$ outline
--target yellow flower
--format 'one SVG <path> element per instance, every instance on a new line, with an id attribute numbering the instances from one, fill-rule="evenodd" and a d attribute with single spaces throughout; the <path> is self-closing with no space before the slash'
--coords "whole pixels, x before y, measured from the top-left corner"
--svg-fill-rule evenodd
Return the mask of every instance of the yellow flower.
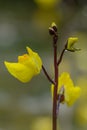
<path id="1" fill-rule="evenodd" d="M 33 52 L 29 47 L 25 48 L 27 49 L 28 54 L 25 54 L 21 56 L 18 56 L 18 62 L 16 63 L 7 62 L 7 61 L 4 62 L 6 67 L 9 72 L 9 73 L 22 82 L 24 82 L 24 83 L 29 81 L 33 78 L 32 77 L 40 73 L 40 71 L 42 67 L 42 62 L 39 56 L 36 52 Z"/>
<path id="2" fill-rule="evenodd" d="M 80 87 L 76 86 L 74 86 L 73 82 L 70 77 L 70 76 L 67 72 L 63 72 L 59 78 L 59 82 L 57 95 L 58 94 L 62 94 L 60 93 L 61 91 L 62 86 L 64 89 L 64 101 L 61 103 L 67 103 L 68 106 L 74 105 L 72 104 L 79 98 L 81 90 Z M 53 95 L 54 86 L 52 83 L 51 87 L 52 95 Z"/>
<path id="3" fill-rule="evenodd" d="M 38 5 L 40 7 L 48 9 L 53 7 L 61 1 L 62 0 L 35 0 L 35 1 Z"/>
<path id="4" fill-rule="evenodd" d="M 74 44 L 78 41 L 78 38 L 76 37 L 70 37 L 69 39 L 68 37 L 67 45 L 67 49 L 68 51 L 72 51 L 72 52 L 81 50 L 82 49 L 76 48 L 74 48 Z"/>

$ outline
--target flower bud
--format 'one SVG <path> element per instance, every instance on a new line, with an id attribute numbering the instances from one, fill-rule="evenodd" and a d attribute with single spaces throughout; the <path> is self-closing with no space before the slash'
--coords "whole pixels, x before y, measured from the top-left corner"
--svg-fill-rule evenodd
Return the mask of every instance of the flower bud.
<path id="1" fill-rule="evenodd" d="M 54 29 L 51 27 L 49 27 L 49 33 L 50 35 L 54 35 L 55 33 Z"/>
<path id="2" fill-rule="evenodd" d="M 56 33 L 57 31 L 57 26 L 54 21 L 51 26 L 54 30 Z"/>
<path id="3" fill-rule="evenodd" d="M 66 49 L 67 50 L 73 52 L 81 50 L 81 49 L 78 48 L 74 48 L 74 44 L 78 41 L 78 38 L 76 37 L 71 37 L 69 38 L 68 39 Z"/>

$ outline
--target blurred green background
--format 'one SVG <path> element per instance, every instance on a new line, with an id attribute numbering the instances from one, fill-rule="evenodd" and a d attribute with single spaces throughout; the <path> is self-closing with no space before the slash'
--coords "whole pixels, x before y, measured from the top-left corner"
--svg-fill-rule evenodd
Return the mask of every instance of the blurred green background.
<path id="1" fill-rule="evenodd" d="M 26 53 L 26 46 L 31 47 L 34 51 L 38 52 L 42 59 L 43 63 L 47 69 L 50 75 L 53 77 L 53 57 L 52 38 L 49 36 L 48 29 L 52 22 L 56 22 L 58 26 L 59 39 L 58 44 L 58 57 L 63 47 L 66 42 L 68 37 L 75 36 L 79 38 L 78 44 L 76 46 L 82 49 L 80 52 L 73 53 L 67 52 L 65 53 L 63 61 L 60 67 L 60 73 L 64 71 L 68 71 L 71 75 L 72 79 L 74 80 L 75 84 L 81 86 L 82 90 L 82 94 L 80 98 L 75 105 L 69 108 L 65 105 L 61 105 L 59 119 L 58 123 L 59 129 L 64 130 L 87 130 L 87 1 L 85 0 L 29 0 L 31 1 L 25 0 L 17 0 L 13 1 L 9 0 L 0 0 L 0 130 L 51 130 L 52 120 L 51 122 L 52 116 L 52 101 L 50 89 L 50 84 L 42 72 L 39 76 L 35 77 L 28 83 L 24 84 L 20 82 L 10 75 L 7 71 L 3 63 L 5 60 L 10 61 L 17 61 L 17 56 Z"/>

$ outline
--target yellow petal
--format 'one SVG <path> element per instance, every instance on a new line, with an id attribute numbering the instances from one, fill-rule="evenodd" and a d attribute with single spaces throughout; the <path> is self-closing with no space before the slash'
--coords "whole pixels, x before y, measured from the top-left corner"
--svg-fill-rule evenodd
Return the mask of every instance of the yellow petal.
<path id="1" fill-rule="evenodd" d="M 60 88 L 65 85 L 66 86 L 68 87 L 66 88 L 73 87 L 73 83 L 70 77 L 69 73 L 65 72 L 63 72 L 59 77 L 59 84 L 58 89 L 59 87 L 58 91 L 59 93 Z"/>
<path id="2" fill-rule="evenodd" d="M 54 22 L 53 21 L 51 27 L 55 27 L 53 26 L 57 27 L 56 23 Z"/>
<path id="3" fill-rule="evenodd" d="M 22 64 L 18 63 L 11 63 L 4 61 L 6 62 L 4 62 L 7 69 L 9 73 L 22 82 L 25 82 L 23 83 L 30 81 L 34 75 L 34 73 L 33 68 L 31 68 L 27 67 Z"/>
<path id="4" fill-rule="evenodd" d="M 72 52 L 81 50 L 82 49 L 76 48 L 74 48 L 74 44 L 78 41 L 78 38 L 76 37 L 71 37 L 69 38 L 68 39 L 67 45 L 67 49 L 68 51 L 72 51 Z"/>
<path id="5" fill-rule="evenodd" d="M 76 37 L 71 37 L 69 38 L 68 39 L 68 48 L 71 48 L 78 40 L 78 38 Z"/>
<path id="6" fill-rule="evenodd" d="M 34 53 L 36 52 L 33 52 L 31 48 L 27 47 L 26 48 L 28 53 L 31 57 L 33 54 Z"/>
<path id="7" fill-rule="evenodd" d="M 70 88 L 65 90 L 65 101 L 69 107 L 70 106 L 73 105 L 76 100 L 80 97 L 81 92 L 81 88 L 77 86 L 76 86 L 72 88 Z"/>
<path id="8" fill-rule="evenodd" d="M 21 56 L 18 56 L 18 62 L 22 64 L 26 64 L 26 61 L 29 61 L 29 55 L 27 54 L 25 54 Z"/>
<path id="9" fill-rule="evenodd" d="M 30 57 L 30 61 L 35 68 L 35 71 L 37 74 L 41 72 L 40 71 L 42 67 L 42 62 L 40 57 L 37 53 L 33 51 L 28 47 L 26 47 L 29 55 Z"/>

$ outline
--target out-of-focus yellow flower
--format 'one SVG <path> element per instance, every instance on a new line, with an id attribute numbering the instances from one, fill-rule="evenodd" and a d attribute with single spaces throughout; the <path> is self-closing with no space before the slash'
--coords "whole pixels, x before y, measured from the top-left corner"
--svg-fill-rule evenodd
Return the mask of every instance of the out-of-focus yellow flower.
<path id="1" fill-rule="evenodd" d="M 87 128 L 87 104 L 86 103 L 84 104 L 80 104 L 77 108 L 75 112 L 76 114 L 76 119 L 77 123 L 81 126 L 85 126 L 85 124 Z"/>
<path id="2" fill-rule="evenodd" d="M 69 38 L 68 39 L 67 44 L 67 48 L 65 48 L 69 51 L 73 51 L 71 52 L 82 50 L 78 48 L 74 48 L 74 44 L 78 41 L 78 38 L 76 37 L 71 37 Z"/>
<path id="3" fill-rule="evenodd" d="M 32 130 L 51 130 L 51 124 L 50 126 L 51 122 L 51 121 L 49 117 L 39 117 L 38 119 L 37 117 L 35 121 L 33 121 Z"/>
<path id="4" fill-rule="evenodd" d="M 9 73 L 22 82 L 24 82 L 24 83 L 29 81 L 33 78 L 32 77 L 40 73 L 40 71 L 42 67 L 42 63 L 41 59 L 37 53 L 32 51 L 29 47 L 25 48 L 27 49 L 28 54 L 25 54 L 21 56 L 18 56 L 18 62 L 16 63 L 7 62 L 7 61 L 4 62 L 6 67 L 9 72 Z"/>
<path id="5" fill-rule="evenodd" d="M 60 0 L 35 0 L 35 1 L 38 5 L 40 7 L 47 9 L 54 7 L 56 4 L 60 2 Z"/>
<path id="6" fill-rule="evenodd" d="M 67 72 L 63 72 L 59 78 L 58 81 L 59 79 L 58 92 L 56 93 L 61 94 L 60 91 L 63 86 L 64 90 L 64 94 L 63 92 L 64 96 L 64 101 L 61 103 L 67 103 L 68 106 L 74 105 L 72 104 L 79 98 L 81 90 L 80 87 L 76 86 L 74 86 L 73 82 L 70 77 L 70 76 Z M 54 87 L 53 83 L 51 86 L 52 95 L 53 95 Z"/>

